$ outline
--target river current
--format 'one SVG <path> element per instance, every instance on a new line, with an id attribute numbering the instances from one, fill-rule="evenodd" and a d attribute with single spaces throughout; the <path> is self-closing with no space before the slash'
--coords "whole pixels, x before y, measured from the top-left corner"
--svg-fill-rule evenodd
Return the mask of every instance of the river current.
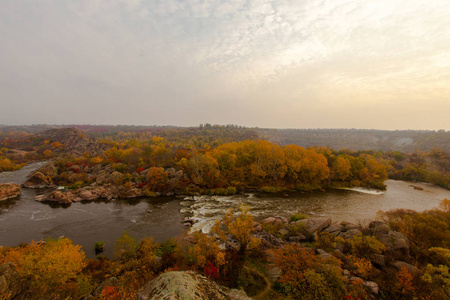
<path id="1" fill-rule="evenodd" d="M 356 191 L 334 189 L 323 192 L 265 194 L 253 193 L 232 196 L 196 197 L 163 197 L 74 203 L 70 205 L 65 205 L 41 203 L 34 200 L 34 196 L 48 192 L 49 190 L 22 189 L 22 194 L 18 197 L 0 202 L 0 245 L 12 246 L 49 237 L 56 238 L 64 235 L 82 246 L 88 257 L 94 257 L 94 242 L 102 241 L 106 243 L 105 255 L 111 257 L 115 240 L 126 231 L 138 240 L 144 237 L 151 236 L 160 243 L 170 237 L 175 237 L 183 232 L 183 220 L 187 217 L 197 220 L 192 229 L 207 232 L 216 218 L 220 218 L 226 210 L 238 208 L 242 204 L 248 204 L 256 220 L 275 215 L 288 217 L 292 214 L 300 212 L 312 216 L 324 216 L 332 218 L 334 222 L 347 221 L 364 224 L 375 218 L 378 211 L 385 211 L 398 208 L 406 208 L 421 211 L 436 207 L 443 198 L 450 199 L 450 191 L 429 184 L 387 180 L 387 190 L 383 192 L 361 189 Z M 44 163 L 34 163 L 17 171 L 0 173 L 0 183 L 22 183 L 30 172 Z M 423 190 L 414 189 L 411 185 L 423 188 Z"/>

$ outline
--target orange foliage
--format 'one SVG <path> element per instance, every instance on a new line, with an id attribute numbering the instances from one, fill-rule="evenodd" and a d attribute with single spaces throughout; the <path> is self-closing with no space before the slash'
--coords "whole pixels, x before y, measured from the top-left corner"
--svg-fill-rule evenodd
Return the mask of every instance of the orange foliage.
<path id="1" fill-rule="evenodd" d="M 397 281 L 395 284 L 395 288 L 400 294 L 405 295 L 410 295 L 414 293 L 415 289 L 413 282 L 413 275 L 409 272 L 405 266 L 402 266 L 400 270 L 397 272 L 396 277 Z"/>

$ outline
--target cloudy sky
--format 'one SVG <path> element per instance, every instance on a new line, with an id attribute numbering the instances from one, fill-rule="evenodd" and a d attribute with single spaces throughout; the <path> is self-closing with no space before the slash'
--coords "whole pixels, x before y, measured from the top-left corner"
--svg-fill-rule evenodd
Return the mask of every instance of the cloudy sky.
<path id="1" fill-rule="evenodd" d="M 448 0 L 247 0 L 211 1 L 191 0 L 0 0 L 0 124 L 116 124 L 192 126 L 207 123 L 282 128 L 450 129 L 450 4 Z"/>

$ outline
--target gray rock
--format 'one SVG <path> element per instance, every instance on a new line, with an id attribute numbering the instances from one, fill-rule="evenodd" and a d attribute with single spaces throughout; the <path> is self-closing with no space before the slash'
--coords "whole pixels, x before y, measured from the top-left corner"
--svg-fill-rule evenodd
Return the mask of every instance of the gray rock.
<path id="1" fill-rule="evenodd" d="M 293 236 L 289 237 L 289 241 L 294 243 L 298 243 L 306 241 L 306 237 L 302 234 L 297 235 L 299 236 Z"/>
<path id="2" fill-rule="evenodd" d="M 375 235 L 382 234 L 386 234 L 391 230 L 389 226 L 385 223 L 380 221 L 372 221 L 369 225 L 369 229 L 371 229 L 373 234 Z"/>
<path id="3" fill-rule="evenodd" d="M 414 275 L 417 275 L 421 273 L 420 269 L 412 265 L 402 261 L 395 261 L 391 263 L 390 264 L 398 270 L 400 270 L 404 267 L 411 273 Z"/>
<path id="4" fill-rule="evenodd" d="M 261 221 L 261 224 L 274 224 L 276 220 L 277 219 L 273 217 L 269 217 Z"/>
<path id="5" fill-rule="evenodd" d="M 99 198 L 100 197 L 96 194 L 95 194 L 90 190 L 79 190 L 78 195 L 78 197 L 82 199 L 83 200 L 95 200 Z"/>
<path id="6" fill-rule="evenodd" d="M 344 231 L 350 230 L 353 229 L 359 229 L 361 228 L 357 225 L 349 222 L 344 221 L 339 224 L 342 226 L 342 227 Z"/>
<path id="7" fill-rule="evenodd" d="M 365 281 L 364 280 L 363 285 L 370 294 L 375 295 L 375 296 L 379 294 L 379 287 L 376 282 L 370 281 Z"/>
<path id="8" fill-rule="evenodd" d="M 276 282 L 279 278 L 281 276 L 282 272 L 281 268 L 280 268 L 274 264 L 269 264 L 268 267 L 268 275 L 270 279 L 272 282 Z"/>
<path id="9" fill-rule="evenodd" d="M 376 238 L 382 243 L 386 246 L 387 250 L 392 249 L 394 253 L 397 253 L 396 256 L 403 254 L 409 254 L 409 244 L 408 240 L 405 235 L 399 232 L 390 230 L 388 233 L 380 233 L 376 235 Z"/>
<path id="10" fill-rule="evenodd" d="M 334 235 L 337 236 L 341 233 L 342 229 L 343 229 L 341 225 L 337 224 L 333 224 L 335 225 L 332 225 L 326 228 L 324 231 Z"/>
<path id="11" fill-rule="evenodd" d="M 317 218 L 309 218 L 297 221 L 295 222 L 298 224 L 302 224 L 304 225 L 306 230 L 311 234 L 324 229 L 330 225 L 331 223 L 331 218 L 319 217 Z"/>
<path id="12" fill-rule="evenodd" d="M 386 260 L 384 255 L 378 254 L 374 254 L 371 259 L 371 262 L 375 265 L 382 268 L 386 266 Z"/>
<path id="13" fill-rule="evenodd" d="M 340 232 L 338 235 L 338 237 L 341 237 L 345 239 L 349 239 L 353 238 L 353 237 L 358 235 L 362 235 L 362 234 L 361 230 L 354 228 L 356 229 L 351 229 L 346 231 Z"/>
<path id="14" fill-rule="evenodd" d="M 331 255 L 325 251 L 321 249 L 316 249 L 316 253 L 323 258 L 329 258 L 333 256 Z"/>

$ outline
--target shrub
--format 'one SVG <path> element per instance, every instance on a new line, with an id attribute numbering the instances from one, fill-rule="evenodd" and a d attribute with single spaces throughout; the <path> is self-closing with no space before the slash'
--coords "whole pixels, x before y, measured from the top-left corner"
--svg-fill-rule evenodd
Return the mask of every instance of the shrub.
<path id="1" fill-rule="evenodd" d="M 370 257 L 374 254 L 382 253 L 385 249 L 385 245 L 372 236 L 358 236 L 353 237 L 352 239 L 346 240 L 346 247 L 348 247 L 351 253 L 359 257 Z"/>
<path id="2" fill-rule="evenodd" d="M 308 216 L 301 213 L 296 213 L 298 214 L 294 214 L 290 216 L 289 221 L 290 222 L 294 222 L 300 220 L 306 219 Z"/>

